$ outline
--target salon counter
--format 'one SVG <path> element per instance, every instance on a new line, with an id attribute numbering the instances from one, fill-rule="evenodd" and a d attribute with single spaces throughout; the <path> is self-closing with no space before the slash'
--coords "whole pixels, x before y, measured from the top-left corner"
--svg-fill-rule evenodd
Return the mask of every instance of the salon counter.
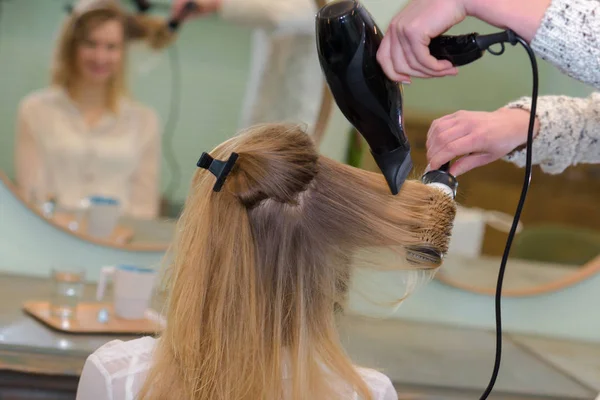
<path id="1" fill-rule="evenodd" d="M 485 331 L 394 320 L 375 320 L 352 316 L 342 318 L 340 324 L 342 338 L 351 357 L 362 365 L 379 368 L 391 378 L 401 394 L 400 399 L 477 399 L 487 383 L 492 370 L 494 351 L 494 333 Z M 46 279 L 0 274 L 0 399 L 73 399 L 80 372 L 87 355 L 107 341 L 117 338 L 127 340 L 133 337 L 64 334 L 47 328 L 21 311 L 21 306 L 26 300 L 50 298 L 52 284 Z M 600 390 L 600 345 L 590 345 L 522 336 L 506 336 L 501 371 L 492 399 L 593 399 Z M 88 286 L 85 298 L 92 299 L 93 287 Z M 409 393 L 415 397 L 405 397 Z"/>
<path id="2" fill-rule="evenodd" d="M 38 399 L 51 400 L 74 399 L 79 375 L 87 356 L 104 343 L 115 338 L 124 338 L 116 336 L 77 335 L 58 332 L 48 328 L 23 312 L 21 307 L 24 302 L 30 300 L 48 300 L 52 293 L 51 280 L 14 275 L 0 274 L 0 399 L 29 400 Z M 87 301 L 93 299 L 93 286 L 87 285 L 84 297 Z"/>

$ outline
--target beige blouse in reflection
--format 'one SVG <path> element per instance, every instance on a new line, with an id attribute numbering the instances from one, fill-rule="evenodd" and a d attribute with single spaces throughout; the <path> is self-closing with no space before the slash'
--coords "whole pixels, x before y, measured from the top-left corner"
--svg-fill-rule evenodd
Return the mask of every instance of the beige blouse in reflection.
<path id="1" fill-rule="evenodd" d="M 88 126 L 80 112 L 63 89 L 53 87 L 34 92 L 22 100 L 18 114 L 15 163 L 17 184 L 28 201 L 38 201 L 49 196 L 55 196 L 59 207 L 70 209 L 78 207 L 83 198 L 93 195 L 110 196 L 120 200 L 123 215 L 138 218 L 155 218 L 158 214 L 160 200 L 159 195 L 160 159 L 161 151 L 158 118 L 153 110 L 131 100 L 123 99 L 120 103 L 118 112 L 105 115 L 92 127 Z"/>

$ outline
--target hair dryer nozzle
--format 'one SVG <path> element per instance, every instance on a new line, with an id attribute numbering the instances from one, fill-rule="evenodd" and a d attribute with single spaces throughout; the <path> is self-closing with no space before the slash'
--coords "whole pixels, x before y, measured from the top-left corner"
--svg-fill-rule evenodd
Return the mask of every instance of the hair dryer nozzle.
<path id="1" fill-rule="evenodd" d="M 167 24 L 170 30 L 174 32 L 178 29 L 183 20 L 187 17 L 189 13 L 195 11 L 198 6 L 194 1 L 188 1 L 183 7 L 178 15 L 171 17 Z"/>
<path id="2" fill-rule="evenodd" d="M 381 68 L 376 57 L 383 35 L 371 16 L 357 0 L 339 0 L 326 4 L 316 15 L 317 48 L 320 64 L 327 83 L 338 106 L 344 115 L 365 139 L 377 164 L 385 177 L 392 193 L 396 195 L 413 167 L 410 154 L 410 145 L 404 132 L 403 119 L 403 92 L 401 86 L 389 80 Z"/>

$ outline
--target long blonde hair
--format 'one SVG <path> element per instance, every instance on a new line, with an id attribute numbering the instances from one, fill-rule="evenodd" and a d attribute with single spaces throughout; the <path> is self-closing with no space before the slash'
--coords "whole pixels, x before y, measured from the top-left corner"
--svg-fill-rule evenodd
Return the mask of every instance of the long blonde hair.
<path id="1" fill-rule="evenodd" d="M 239 156 L 221 191 L 214 192 L 215 177 L 203 168 L 195 172 L 184 210 L 178 223 L 177 236 L 169 264 L 166 284 L 169 292 L 166 327 L 158 341 L 153 363 L 139 399 L 246 400 L 308 399 L 313 400 L 350 399 L 355 391 L 364 399 L 372 399 L 369 390 L 341 346 L 335 326 L 334 303 L 344 304 L 351 273 L 351 256 L 362 247 L 399 246 L 411 252 L 446 252 L 455 209 L 454 202 L 441 192 L 415 181 L 407 181 L 397 196 L 391 195 L 381 175 L 354 168 L 319 155 L 310 137 L 298 125 L 266 124 L 250 128 L 218 146 L 210 155 L 216 159 L 226 159 L 235 151 Z M 427 257 L 410 259 L 411 268 L 436 268 Z"/>
<path id="2" fill-rule="evenodd" d="M 144 40 L 154 49 L 162 49 L 168 45 L 174 40 L 175 36 L 168 28 L 164 20 L 148 16 L 135 14 L 128 14 L 113 0 L 94 0 L 85 3 L 83 7 L 74 10 L 62 26 L 55 53 L 53 67 L 51 73 L 51 83 L 71 92 L 76 79 L 78 75 L 76 66 L 77 50 L 93 29 L 108 21 L 118 21 L 122 24 L 125 41 Z M 120 97 L 128 95 L 125 69 L 126 65 L 126 47 L 123 53 L 123 61 L 109 84 L 108 105 L 111 110 L 116 111 Z"/>

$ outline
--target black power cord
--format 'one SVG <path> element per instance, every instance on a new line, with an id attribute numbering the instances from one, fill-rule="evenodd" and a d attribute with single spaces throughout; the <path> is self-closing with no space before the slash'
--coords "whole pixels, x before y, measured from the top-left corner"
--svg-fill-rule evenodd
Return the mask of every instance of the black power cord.
<path id="1" fill-rule="evenodd" d="M 169 56 L 169 63 L 171 71 L 171 96 L 169 116 L 165 125 L 165 132 L 163 136 L 163 154 L 168 164 L 170 164 L 171 178 L 166 190 L 166 194 L 174 195 L 175 191 L 179 188 L 181 180 L 181 167 L 179 163 L 175 152 L 173 148 L 173 138 L 175 131 L 176 125 L 180 118 L 181 86 L 181 66 L 177 49 L 175 43 L 168 48 Z M 167 25 L 171 31 L 175 31 L 179 29 L 183 20 L 192 12 L 196 10 L 197 4 L 192 1 L 188 1 L 181 10 L 179 15 L 173 16 L 168 20 Z M 140 4 L 140 0 L 135 1 Z"/>
<path id="2" fill-rule="evenodd" d="M 163 141 L 163 155 L 170 166 L 170 172 L 171 178 L 166 190 L 167 194 L 173 196 L 175 191 L 179 188 L 181 180 L 181 168 L 174 149 L 173 148 L 173 139 L 175 132 L 177 123 L 180 118 L 181 84 L 181 66 L 179 60 L 179 55 L 175 44 L 171 44 L 168 49 L 171 74 L 170 108 L 168 118 L 164 128 Z"/>
<path id="3" fill-rule="evenodd" d="M 169 65 L 171 73 L 171 82 L 170 105 L 169 114 L 166 121 L 162 140 L 163 154 L 165 160 L 169 166 L 170 174 L 170 180 L 165 191 L 167 194 L 172 196 L 179 187 L 181 180 L 181 167 L 177 159 L 176 153 L 173 148 L 173 139 L 177 124 L 180 118 L 181 86 L 181 65 L 179 59 L 179 55 L 175 44 L 171 44 L 168 49 L 169 57 Z M 188 1 L 184 6 L 178 16 L 173 16 L 166 22 L 169 29 L 175 31 L 179 29 L 182 20 L 186 18 L 188 14 L 194 11 L 197 7 L 196 3 L 192 1 Z M 133 0 L 139 13 L 145 13 L 155 5 L 151 2 L 147 0 Z"/>
<path id="4" fill-rule="evenodd" d="M 486 400 L 493 389 L 501 366 L 502 340 L 501 299 L 504 275 L 512 243 L 516 232 L 531 180 L 532 160 L 532 146 L 538 94 L 538 71 L 536 59 L 533 51 L 525 40 L 508 29 L 505 33 L 508 40 L 504 40 L 514 45 L 520 43 L 527 52 L 530 59 L 533 77 L 532 97 L 528 130 L 526 145 L 526 160 L 524 181 L 520 197 L 506 244 L 499 270 L 495 298 L 496 334 L 496 349 L 494 367 L 492 375 L 488 385 L 480 400 Z M 500 42 L 502 47 L 500 51 L 491 51 L 487 49 L 492 55 L 500 55 L 504 53 L 504 43 Z"/>

